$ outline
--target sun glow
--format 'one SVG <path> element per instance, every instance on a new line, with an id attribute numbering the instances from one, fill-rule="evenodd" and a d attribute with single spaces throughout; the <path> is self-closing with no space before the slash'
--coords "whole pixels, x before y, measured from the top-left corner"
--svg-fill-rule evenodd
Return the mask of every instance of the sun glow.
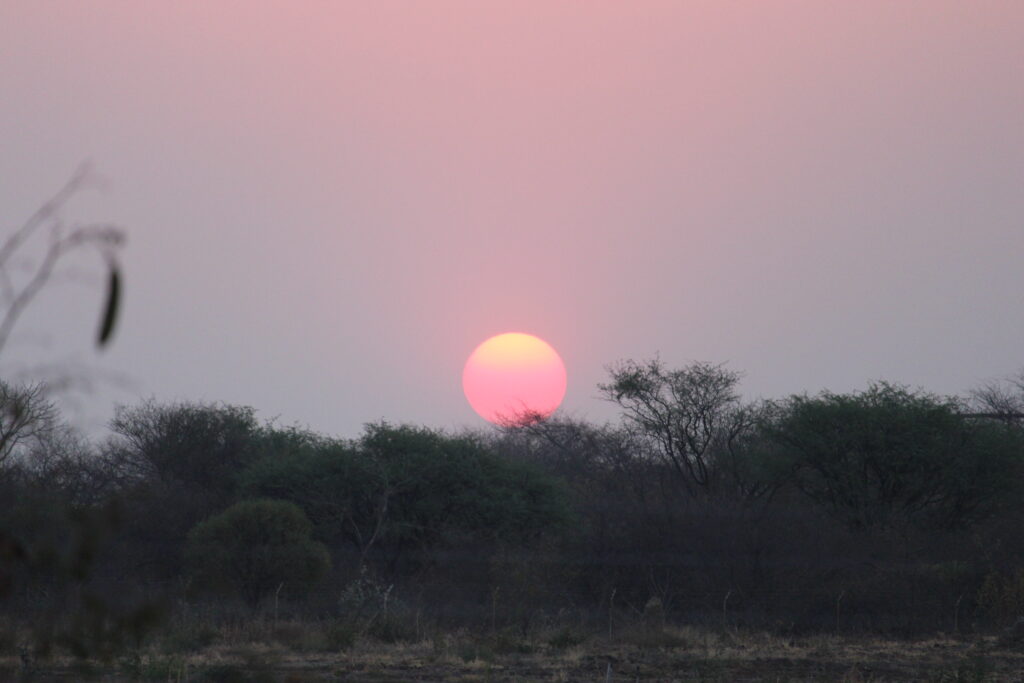
<path id="1" fill-rule="evenodd" d="M 505 333 L 490 338 L 477 347 L 466 362 L 463 372 L 463 389 L 469 403 L 480 416 L 495 424 L 517 423 L 548 417 L 560 404 L 566 391 L 567 379 L 565 367 L 559 355 L 549 344 L 535 336 L 521 333 Z"/>

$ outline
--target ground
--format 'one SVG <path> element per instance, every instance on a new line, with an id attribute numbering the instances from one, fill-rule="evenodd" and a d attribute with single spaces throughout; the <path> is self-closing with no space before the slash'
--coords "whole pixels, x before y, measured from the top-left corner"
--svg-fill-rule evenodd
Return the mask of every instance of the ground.
<path id="1" fill-rule="evenodd" d="M 150 646 L 105 663 L 78 663 L 61 657 L 33 665 L 30 680 L 177 681 L 269 682 L 340 681 L 829 681 L 865 682 L 872 681 L 1024 681 L 1024 650 L 994 636 L 952 637 L 943 636 L 913 640 L 894 640 L 852 635 L 823 635 L 795 638 L 758 633 L 668 628 L 657 632 L 635 631 L 609 638 L 600 636 L 579 637 L 567 631 L 551 635 L 545 640 L 519 638 L 507 633 L 477 634 L 458 632 L 415 643 L 384 643 L 359 638 L 342 651 L 328 651 L 303 628 L 278 628 L 281 637 L 272 642 L 219 642 L 188 653 L 168 653 L 166 647 Z M 0 658 L 0 680 L 29 680 L 18 656 Z"/>

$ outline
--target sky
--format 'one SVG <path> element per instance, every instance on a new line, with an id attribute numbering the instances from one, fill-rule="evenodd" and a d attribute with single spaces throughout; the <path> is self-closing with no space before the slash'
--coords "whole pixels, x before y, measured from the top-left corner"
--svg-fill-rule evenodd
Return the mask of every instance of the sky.
<path id="1" fill-rule="evenodd" d="M 87 370 L 99 381 L 76 401 L 86 424 L 103 424 L 117 402 L 195 400 L 254 406 L 262 417 L 347 437 L 380 418 L 450 429 L 483 426 L 462 395 L 461 368 L 474 347 L 496 333 L 515 331 L 538 335 L 560 351 L 568 372 L 565 414 L 600 422 L 616 415 L 595 389 L 614 360 L 659 357 L 670 367 L 708 360 L 744 372 L 742 391 L 749 398 L 859 389 L 879 378 L 952 395 L 1024 369 L 1024 3 L 1013 0 L 639 2 L 180 2 L 3 0 L 0 14 L 0 230 L 13 231 L 85 161 L 105 179 L 102 187 L 79 194 L 63 213 L 67 221 L 109 220 L 125 228 L 125 305 L 113 345 L 99 353 L 92 344 L 102 296 L 101 261 L 80 259 L 78 275 L 54 282 L 26 315 L 0 359 L 8 374 L 54 359 Z"/>

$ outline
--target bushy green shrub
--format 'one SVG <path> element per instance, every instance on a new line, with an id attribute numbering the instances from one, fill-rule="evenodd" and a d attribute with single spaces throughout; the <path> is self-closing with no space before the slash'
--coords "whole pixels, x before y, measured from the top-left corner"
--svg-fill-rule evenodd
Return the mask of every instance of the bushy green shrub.
<path id="1" fill-rule="evenodd" d="M 500 458 L 474 438 L 448 435 L 430 429 L 382 423 L 368 426 L 362 438 L 356 442 L 313 440 L 253 463 L 241 476 L 242 488 L 248 495 L 281 498 L 298 504 L 314 523 L 317 536 L 324 541 L 349 544 L 364 553 L 373 548 L 426 550 L 453 534 L 474 534 L 482 538 L 525 541 L 565 522 L 569 516 L 568 504 L 558 482 L 533 465 Z"/>
<path id="2" fill-rule="evenodd" d="M 794 484 L 801 492 L 851 528 L 863 530 L 905 524 L 949 529 L 963 526 L 991 514 L 1014 490 L 1024 459 L 1024 443 L 1021 432 L 993 422 L 972 419 L 962 414 L 962 405 L 957 399 L 933 395 L 882 382 L 870 385 L 867 390 L 848 394 L 822 393 L 816 396 L 798 395 L 776 405 L 763 424 L 763 435 L 776 446 L 766 452 L 775 470 Z"/>
<path id="3" fill-rule="evenodd" d="M 235 590 L 252 606 L 283 585 L 287 585 L 290 592 L 300 592 L 324 574 L 330 566 L 330 560 L 325 547 L 311 538 L 311 524 L 299 507 L 286 501 L 264 500 L 242 501 L 197 525 L 189 534 L 186 549 L 187 562 L 200 582 L 208 586 Z"/>

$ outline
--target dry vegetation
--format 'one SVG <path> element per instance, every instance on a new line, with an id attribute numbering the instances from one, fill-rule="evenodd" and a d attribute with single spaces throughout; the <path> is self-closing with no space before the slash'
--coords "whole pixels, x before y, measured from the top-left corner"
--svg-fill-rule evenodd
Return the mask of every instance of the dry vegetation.
<path id="1" fill-rule="evenodd" d="M 1024 639 L 1005 635 L 1024 613 L 1024 415 L 966 413 L 962 403 L 883 384 L 849 395 L 802 396 L 751 407 L 732 390 L 738 375 L 705 364 L 669 373 L 656 363 L 620 367 L 609 390 L 633 419 L 615 427 L 554 418 L 483 433 L 452 434 L 413 425 L 372 424 L 355 440 L 259 423 L 252 408 L 211 404 L 144 404 L 118 409 L 109 439 L 95 446 L 48 423 L 0 467 L 0 675 L 17 680 L 273 681 L 329 680 L 746 680 L 949 681 L 1024 680 Z"/>
<path id="2" fill-rule="evenodd" d="M 86 664 L 57 654 L 44 661 L 27 664 L 19 657 L 13 638 L 8 638 L 0 663 L 0 680 L 207 681 L 458 681 L 911 681 L 1020 681 L 1024 672 L 1024 648 L 1006 636 L 936 637 L 898 641 L 861 635 L 822 635 L 786 637 L 767 633 L 692 627 L 646 627 L 640 622 L 616 630 L 611 636 L 566 626 L 540 629 L 527 635 L 509 630 L 436 632 L 394 642 L 350 632 L 339 623 L 254 620 L 226 628 L 180 623 L 139 649 L 129 650 L 111 661 Z"/>

